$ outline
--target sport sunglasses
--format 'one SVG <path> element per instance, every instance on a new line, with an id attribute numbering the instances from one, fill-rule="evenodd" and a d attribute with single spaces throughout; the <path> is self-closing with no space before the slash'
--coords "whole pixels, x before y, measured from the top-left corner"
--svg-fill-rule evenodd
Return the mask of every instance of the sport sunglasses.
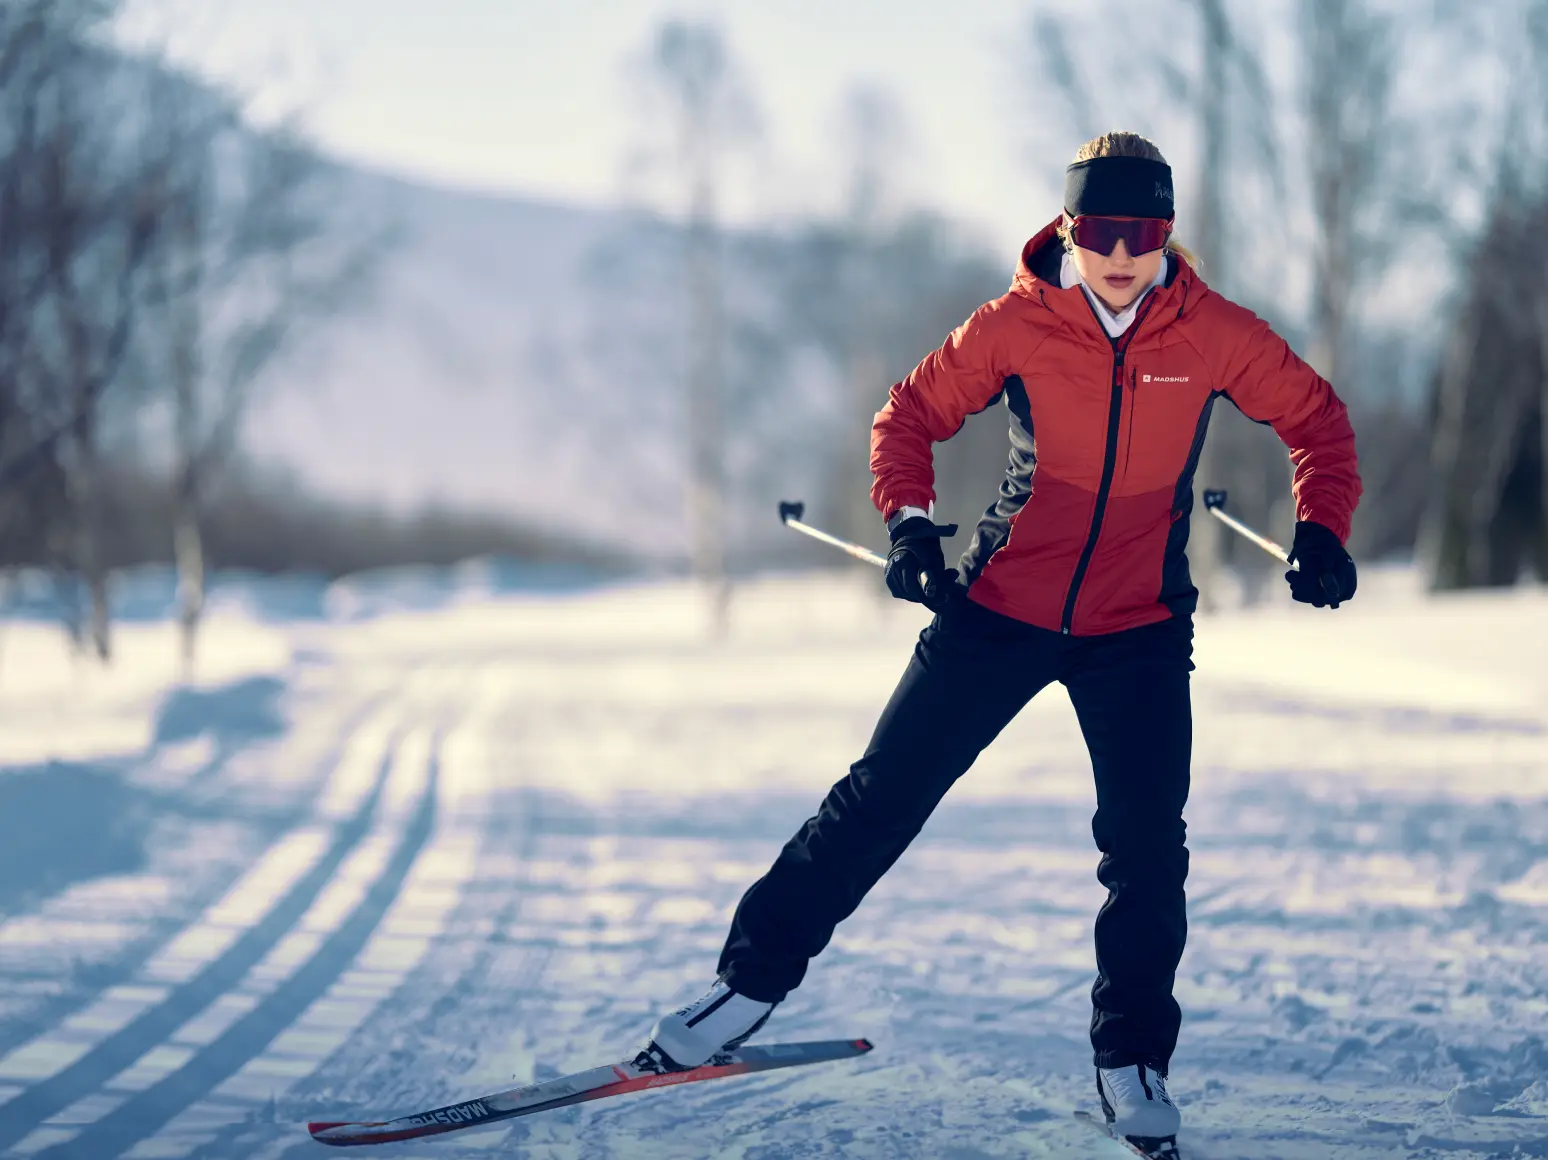
<path id="1" fill-rule="evenodd" d="M 1077 216 L 1071 221 L 1070 234 L 1076 246 L 1105 255 L 1111 255 L 1120 237 L 1124 242 L 1129 255 L 1135 257 L 1164 248 L 1174 226 L 1173 219 L 1145 218 L 1118 218 L 1098 216 Z"/>

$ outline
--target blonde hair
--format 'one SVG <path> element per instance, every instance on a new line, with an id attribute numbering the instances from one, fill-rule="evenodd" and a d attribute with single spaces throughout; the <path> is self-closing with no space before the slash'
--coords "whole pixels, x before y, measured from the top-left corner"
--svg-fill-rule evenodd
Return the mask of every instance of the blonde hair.
<path id="1" fill-rule="evenodd" d="M 1119 131 L 1108 133 L 1089 140 L 1078 149 L 1071 163 L 1103 157 L 1133 157 L 1167 163 L 1157 144 L 1136 133 Z M 1192 251 L 1170 237 L 1165 248 L 1167 252 L 1177 254 L 1195 270 L 1199 270 L 1199 261 Z M 1068 224 L 1061 221 L 1057 233 L 1067 248 L 1073 247 Z"/>

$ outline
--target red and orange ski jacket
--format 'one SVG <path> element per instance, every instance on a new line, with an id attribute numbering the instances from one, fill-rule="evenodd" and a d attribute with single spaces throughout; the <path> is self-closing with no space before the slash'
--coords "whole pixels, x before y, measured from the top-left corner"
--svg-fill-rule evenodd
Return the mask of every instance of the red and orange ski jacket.
<path id="1" fill-rule="evenodd" d="M 927 507 L 934 498 L 932 444 L 951 438 L 966 418 L 1004 397 L 1010 414 L 1011 460 L 997 501 L 982 517 L 960 566 L 969 599 L 1027 623 L 1076 636 L 1110 633 L 1193 612 L 1198 602 L 1185 557 L 1195 473 L 1213 402 L 1223 395 L 1253 420 L 1270 424 L 1290 451 L 1297 519 L 1319 521 L 1345 541 L 1361 491 L 1354 437 L 1343 402 L 1258 316 L 1214 292 L 1174 253 L 1165 283 L 1151 291 L 1125 334 L 1110 340 L 1081 287 L 1060 288 L 1061 245 L 1054 222 L 1026 244 L 1010 292 L 982 306 L 892 391 L 875 419 L 871 436 L 872 499 L 886 518 L 905 505 Z"/>

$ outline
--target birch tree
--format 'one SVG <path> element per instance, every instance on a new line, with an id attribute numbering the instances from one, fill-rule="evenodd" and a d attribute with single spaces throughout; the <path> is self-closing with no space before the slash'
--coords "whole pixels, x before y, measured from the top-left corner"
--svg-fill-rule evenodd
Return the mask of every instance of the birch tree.
<path id="1" fill-rule="evenodd" d="M 161 225 L 153 209 L 157 171 L 142 167 L 127 145 L 134 127 L 136 75 L 85 35 L 107 6 L 39 3 L 14 12 L 7 49 L 18 64 L 7 117 L 9 136 L 5 195 L 18 221 L 10 242 L 15 296 L 1 325 L 11 392 L 47 445 L 48 460 L 64 468 L 71 521 L 70 564 L 89 592 L 89 622 L 84 634 L 101 660 L 111 658 L 108 577 L 99 542 L 102 516 L 101 441 L 110 389 L 123 386 L 121 375 L 143 304 L 144 273 Z"/>
<path id="2" fill-rule="evenodd" d="M 720 206 L 728 163 L 756 137 L 759 119 L 749 86 L 735 63 L 720 28 L 713 23 L 670 20 L 659 26 L 653 37 L 641 75 L 648 108 L 661 112 L 667 138 L 649 141 L 641 152 L 647 163 L 669 170 L 674 210 L 683 222 L 687 359 L 684 391 L 692 570 L 708 596 L 713 635 L 722 637 L 727 630 L 731 592 L 726 555 L 727 472 L 726 463 L 726 308 L 723 281 Z"/>
<path id="3" fill-rule="evenodd" d="M 171 520 L 183 662 L 191 667 L 205 598 L 206 557 L 203 530 L 210 490 L 238 446 L 244 418 L 273 364 L 298 342 L 368 292 L 375 269 L 391 240 L 384 224 L 344 222 L 329 204 L 339 200 L 325 164 L 290 125 L 259 129 L 250 123 L 237 100 L 169 70 L 159 78 L 144 144 L 147 155 L 158 157 L 168 177 L 162 188 L 163 239 L 154 259 L 155 312 L 141 346 L 144 374 L 168 403 L 172 419 Z"/>

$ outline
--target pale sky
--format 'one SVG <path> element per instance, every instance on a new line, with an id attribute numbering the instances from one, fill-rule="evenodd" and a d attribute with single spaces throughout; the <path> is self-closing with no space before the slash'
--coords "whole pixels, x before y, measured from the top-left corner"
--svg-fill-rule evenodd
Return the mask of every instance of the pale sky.
<path id="1" fill-rule="evenodd" d="M 167 43 L 178 60 L 256 96 L 255 109 L 302 110 L 323 146 L 342 156 L 433 183 L 559 201 L 614 205 L 628 196 L 626 159 L 641 127 L 638 94 L 625 72 L 664 18 L 709 18 L 718 21 L 765 114 L 765 144 L 756 162 L 734 169 L 722 201 L 727 218 L 746 223 L 834 209 L 845 181 L 836 120 L 842 97 L 857 83 L 879 86 L 900 101 L 912 135 L 895 176 L 898 201 L 945 212 L 995 247 L 1009 267 L 1027 237 L 1057 213 L 1064 165 L 1080 142 L 1061 108 L 1051 107 L 1028 31 L 1034 10 L 1078 13 L 1074 53 L 1098 100 L 1109 110 L 1127 108 L 1131 122 L 1102 126 L 1143 131 L 1160 142 L 1179 178 L 1179 236 L 1186 242 L 1195 162 L 1194 127 L 1180 109 L 1156 98 L 1135 68 L 1134 39 L 1188 72 L 1197 30 L 1167 25 L 1167 11 L 1137 0 L 1126 27 L 1094 15 L 1087 0 L 647 0 L 127 0 L 126 41 Z M 1303 197 L 1291 196 L 1290 217 L 1253 238 L 1256 279 L 1271 281 L 1278 301 L 1304 308 L 1308 271 L 1302 251 L 1311 227 Z M 1273 87 L 1282 97 L 1286 142 L 1293 159 L 1299 147 L 1285 30 L 1287 0 L 1254 0 L 1255 22 L 1245 31 L 1260 44 Z M 1411 310 L 1411 294 L 1377 304 Z M 1431 93 L 1433 71 L 1411 70 Z"/>
<path id="2" fill-rule="evenodd" d="M 766 112 L 767 140 L 762 166 L 727 194 L 727 215 L 747 221 L 831 205 L 840 176 L 833 111 L 855 81 L 881 84 L 903 102 L 916 146 L 903 167 L 901 191 L 910 202 L 939 208 L 979 230 L 995 245 L 1013 249 L 1056 211 L 1063 164 L 1078 142 L 1070 139 L 1039 164 L 1027 164 L 1030 105 L 1022 77 L 1032 68 L 1025 28 L 1034 0 L 750 0 L 549 0 L 134 0 L 124 36 L 169 41 L 180 60 L 262 96 L 265 104 L 307 108 L 316 136 L 338 153 L 443 184 L 585 202 L 617 201 L 633 119 L 621 62 L 644 47 L 656 23 L 669 16 L 718 17 Z"/>

